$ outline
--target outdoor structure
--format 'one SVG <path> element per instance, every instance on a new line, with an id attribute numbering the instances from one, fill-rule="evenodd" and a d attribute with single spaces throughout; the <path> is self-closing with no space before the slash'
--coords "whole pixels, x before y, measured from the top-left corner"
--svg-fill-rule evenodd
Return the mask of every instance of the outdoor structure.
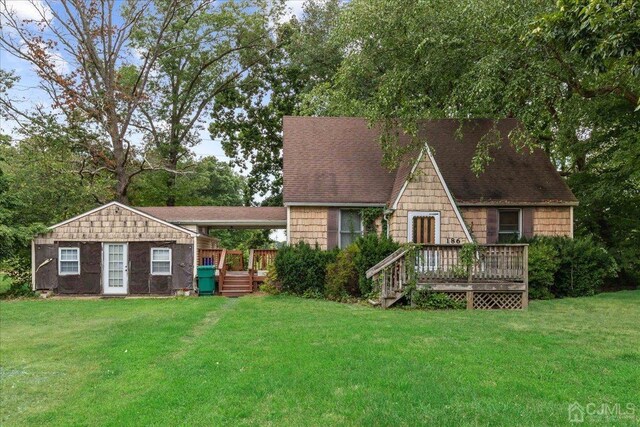
<path id="1" fill-rule="evenodd" d="M 286 224 L 286 212 L 284 208 L 225 207 L 163 207 L 135 208 L 112 202 L 51 227 L 47 232 L 36 237 L 32 243 L 32 284 L 34 290 L 68 294 L 119 296 L 153 294 L 169 294 L 196 289 L 196 267 L 201 264 L 216 265 L 216 275 L 220 293 L 231 296 L 242 295 L 253 291 L 256 283 L 264 280 L 266 266 L 275 254 L 275 250 L 250 251 L 248 269 L 244 269 L 242 253 L 239 271 L 229 271 L 229 259 L 240 254 L 236 251 L 219 250 L 216 239 L 209 237 L 209 228 L 284 228 Z"/>
<path id="2" fill-rule="evenodd" d="M 306 241 L 326 249 L 347 247 L 365 229 L 363 210 L 378 209 L 381 214 L 372 227 L 400 243 L 414 243 L 421 246 L 413 250 L 401 249 L 368 271 L 368 276 L 380 281 L 382 306 L 387 307 L 399 300 L 408 284 L 415 282 L 418 287 L 427 286 L 454 299 L 466 302 L 468 308 L 526 308 L 528 287 L 527 245 L 506 245 L 523 237 L 538 235 L 573 236 L 573 208 L 578 201 L 541 149 L 517 151 L 510 139 L 518 134 L 520 123 L 516 120 L 428 120 L 419 124 L 417 135 L 421 145 L 414 149 L 409 135 L 398 132 L 398 142 L 407 151 L 396 169 L 390 171 L 382 165 L 383 153 L 379 143 L 381 132 L 362 118 L 342 117 L 284 117 L 284 204 L 287 208 L 289 243 Z M 477 176 L 471 168 L 476 149 L 484 143 L 492 159 Z M 463 244 L 472 242 L 478 244 L 471 263 L 463 264 Z"/>
<path id="3" fill-rule="evenodd" d="M 577 205 L 577 200 L 542 150 L 517 152 L 509 138 L 519 125 L 518 120 L 428 120 L 419 125 L 418 138 L 429 145 L 409 153 L 395 170 L 390 171 L 382 165 L 382 151 L 379 144 L 380 130 L 369 127 L 365 119 L 346 117 L 284 117 L 284 204 L 287 208 L 289 242 L 306 241 L 324 248 L 345 247 L 362 231 L 362 208 L 379 208 L 387 224 L 387 234 L 399 243 L 411 242 L 425 244 L 460 244 L 473 241 L 482 244 L 495 244 L 535 235 L 554 235 L 573 236 L 573 207 Z M 472 160 L 479 143 L 488 142 L 491 159 L 483 172 L 477 176 L 471 171 Z M 409 144 L 409 135 L 399 134 L 399 144 Z"/>
<path id="4" fill-rule="evenodd" d="M 192 289 L 194 274 L 194 252 L 198 243 L 210 245 L 215 244 L 196 232 L 168 223 L 138 210 L 113 202 L 50 227 L 48 233 L 37 236 L 32 243 L 32 273 L 34 290 L 51 291 L 61 294 L 93 294 L 116 295 L 139 294 L 170 294 L 180 289 Z"/>
<path id="5" fill-rule="evenodd" d="M 284 207 L 129 207 L 113 202 L 56 225 L 33 241 L 33 288 L 65 294 L 102 294 L 106 295 L 167 294 L 194 288 L 197 265 L 215 265 L 218 288 L 222 295 L 241 295 L 255 290 L 275 256 L 275 249 L 252 248 L 245 266 L 243 253 L 218 247 L 216 240 L 209 237 L 209 230 L 219 228 L 286 228 L 288 244 L 304 241 L 324 249 L 348 246 L 367 229 L 386 234 L 397 242 L 421 245 L 415 250 L 402 249 L 371 269 L 368 274 L 381 282 L 383 307 L 396 302 L 410 281 L 467 302 L 468 308 L 521 308 L 527 306 L 527 246 L 509 244 L 522 237 L 573 234 L 573 209 L 577 201 L 542 149 L 517 151 L 510 140 L 520 129 L 517 120 L 432 120 L 422 122 L 418 128 L 419 148 L 408 150 L 397 168 L 390 171 L 383 166 L 379 129 L 369 127 L 364 118 L 326 117 L 284 117 Z M 470 168 L 477 147 L 484 143 L 492 159 L 481 174 L 475 175 Z M 463 253 L 465 243 L 476 243 L 472 264 Z M 375 211 L 373 224 L 363 224 L 364 210 Z M 400 133 L 398 142 L 405 147 L 411 141 L 408 135 Z"/>

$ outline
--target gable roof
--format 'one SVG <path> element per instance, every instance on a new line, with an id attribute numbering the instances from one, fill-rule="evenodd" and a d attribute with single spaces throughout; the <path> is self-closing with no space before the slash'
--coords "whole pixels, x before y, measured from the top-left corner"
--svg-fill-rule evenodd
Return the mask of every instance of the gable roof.
<path id="1" fill-rule="evenodd" d="M 410 175 L 420 152 L 410 153 L 395 171 L 389 171 L 381 165 L 382 152 L 378 142 L 380 131 L 376 128 L 369 128 L 366 119 L 347 117 L 284 117 L 284 204 L 392 204 Z M 487 119 L 460 120 L 454 119 L 424 120 L 420 125 L 418 135 L 427 142 L 438 168 L 452 195 L 458 204 L 506 205 L 511 204 L 532 205 L 557 204 L 575 205 L 577 200 L 542 150 L 518 152 L 509 141 L 508 133 L 520 124 L 516 119 L 491 120 Z M 478 143 L 495 125 L 500 134 L 500 142 L 489 150 L 493 160 L 486 167 L 484 172 L 476 177 L 470 167 Z M 399 144 L 407 144 L 411 138 L 403 133 L 399 138 Z"/>
<path id="2" fill-rule="evenodd" d="M 62 226 L 70 223 L 112 206 L 116 206 L 120 208 L 125 209 L 132 212 L 182 232 L 194 237 L 198 235 L 198 233 L 192 231 L 171 223 L 138 209 L 123 204 L 116 201 L 113 201 L 108 203 L 76 216 L 51 226 L 43 234 Z"/>
<path id="3" fill-rule="evenodd" d="M 293 202 L 341 204 L 376 204 L 382 206 L 387 202 L 396 174 L 381 166 L 382 153 L 377 143 L 379 132 L 375 129 L 369 129 L 364 119 L 357 118 L 309 117 L 283 117 L 283 196 L 285 204 Z"/>

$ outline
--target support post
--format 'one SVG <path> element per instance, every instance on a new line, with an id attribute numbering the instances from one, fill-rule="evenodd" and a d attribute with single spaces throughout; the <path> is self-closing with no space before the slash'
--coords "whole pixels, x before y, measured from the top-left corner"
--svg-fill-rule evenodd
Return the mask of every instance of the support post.
<path id="1" fill-rule="evenodd" d="M 525 288 L 524 292 L 522 294 L 522 309 L 526 309 L 528 306 L 528 245 L 525 245 L 523 249 L 523 277 Z"/>
<path id="2" fill-rule="evenodd" d="M 473 308 L 473 300 L 474 296 L 473 295 L 473 291 L 467 291 L 466 294 L 467 310 L 472 310 Z"/>

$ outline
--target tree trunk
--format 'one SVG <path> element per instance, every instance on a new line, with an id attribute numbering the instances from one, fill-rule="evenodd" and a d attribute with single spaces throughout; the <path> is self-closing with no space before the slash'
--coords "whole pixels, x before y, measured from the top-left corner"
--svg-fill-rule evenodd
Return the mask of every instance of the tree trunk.
<path id="1" fill-rule="evenodd" d="M 174 174 L 170 172 L 166 172 L 168 173 L 167 180 L 167 187 L 168 191 L 166 201 L 166 206 L 175 206 L 176 202 L 176 196 L 174 192 L 175 190 L 176 178 L 175 174 Z"/>
<path id="2" fill-rule="evenodd" d="M 177 171 L 178 164 L 180 141 L 176 136 L 173 136 L 169 143 L 167 159 L 167 167 L 168 171 L 167 184 L 167 191 L 166 206 L 175 206 L 176 202 L 176 173 L 171 171 Z"/>
<path id="3" fill-rule="evenodd" d="M 127 192 L 130 181 L 130 176 L 127 170 L 127 154 L 124 149 L 124 144 L 119 131 L 116 120 L 112 119 L 109 124 L 109 131 L 112 142 L 115 166 L 114 167 L 114 173 L 116 180 L 115 196 L 117 201 L 124 204 L 128 204 Z"/>

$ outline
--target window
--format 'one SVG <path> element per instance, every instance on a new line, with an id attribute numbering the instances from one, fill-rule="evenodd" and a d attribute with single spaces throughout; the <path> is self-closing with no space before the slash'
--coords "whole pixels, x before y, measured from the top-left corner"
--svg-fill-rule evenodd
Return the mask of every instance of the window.
<path id="1" fill-rule="evenodd" d="M 151 274 L 156 275 L 171 275 L 171 249 L 167 248 L 151 248 Z"/>
<path id="2" fill-rule="evenodd" d="M 505 209 L 503 210 L 499 210 L 498 231 L 498 243 L 510 243 L 515 241 L 521 237 L 521 211 L 518 209 Z"/>
<path id="3" fill-rule="evenodd" d="M 80 274 L 80 263 L 79 248 L 69 247 L 60 247 L 59 250 L 59 275 L 76 275 Z"/>
<path id="4" fill-rule="evenodd" d="M 348 246 L 360 236 L 362 235 L 362 220 L 359 210 L 340 210 L 340 248 L 344 249 Z"/>

